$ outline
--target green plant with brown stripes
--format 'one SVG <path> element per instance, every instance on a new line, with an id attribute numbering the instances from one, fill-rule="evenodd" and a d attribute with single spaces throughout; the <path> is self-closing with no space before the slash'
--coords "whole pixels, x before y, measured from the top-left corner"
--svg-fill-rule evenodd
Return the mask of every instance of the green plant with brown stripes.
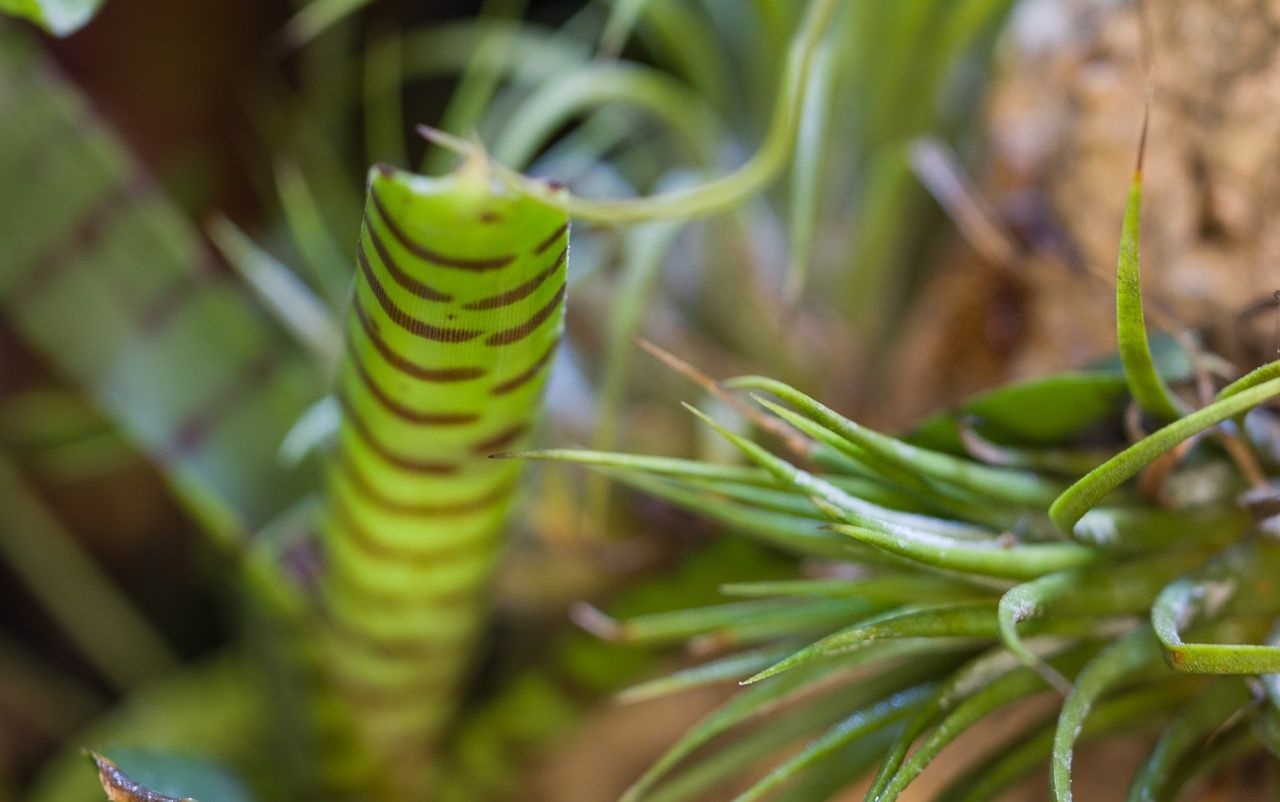
<path id="1" fill-rule="evenodd" d="M 897 800 L 946 746 L 997 711 L 1038 695 L 1062 695 L 1059 713 L 1036 721 L 970 764 L 936 799 L 991 801 L 1047 758 L 1053 799 L 1072 800 L 1072 762 L 1076 743 L 1115 734 L 1154 734 L 1152 751 L 1128 784 L 1129 802 L 1175 798 L 1227 763 L 1280 758 L 1280 481 L 1274 403 L 1280 396 L 1280 361 L 1264 365 L 1212 394 L 1210 375 L 1155 358 L 1144 326 L 1138 256 L 1141 171 L 1137 171 L 1124 218 L 1116 282 L 1120 364 L 996 389 L 898 439 L 862 426 L 783 382 L 752 375 L 726 381 L 714 391 L 794 452 L 786 459 L 691 407 L 691 411 L 744 455 L 746 466 L 591 451 L 527 452 L 529 458 L 587 464 L 629 485 L 721 522 L 739 534 L 788 550 L 818 566 L 819 577 L 721 586 L 730 603 L 617 620 L 596 613 L 585 620 L 605 637 L 635 644 L 691 643 L 721 653 L 702 666 L 645 684 L 631 693 L 642 698 L 708 683 L 738 681 L 745 688 L 698 723 L 631 786 L 624 801 L 700 799 L 720 784 L 737 789 L 736 799 L 823 799 L 869 776 L 869 802 Z M 1147 413 L 1154 430 L 1126 445 L 1125 406 Z M 1199 404 L 1169 388 L 1198 378 Z M 767 765 L 772 769 L 745 782 L 742 773 Z M 1207 356 L 1195 345 L 1192 365 Z M 1269 773 L 1272 794 L 1280 774 Z"/>
<path id="2" fill-rule="evenodd" d="M 496 191 L 485 161 L 473 159 L 445 178 L 428 179 L 383 166 L 371 171 L 365 220 L 358 252 L 358 269 L 337 393 L 344 417 L 331 455 L 322 530 L 328 564 L 321 592 L 331 648 L 323 652 L 325 669 L 390 784 L 388 799 L 424 798 L 428 760 L 453 712 L 487 611 L 484 588 L 500 551 L 502 529 L 513 497 L 519 465 L 487 458 L 526 440 L 533 428 L 546 378 L 562 329 L 568 237 L 567 216 L 537 198 Z"/>

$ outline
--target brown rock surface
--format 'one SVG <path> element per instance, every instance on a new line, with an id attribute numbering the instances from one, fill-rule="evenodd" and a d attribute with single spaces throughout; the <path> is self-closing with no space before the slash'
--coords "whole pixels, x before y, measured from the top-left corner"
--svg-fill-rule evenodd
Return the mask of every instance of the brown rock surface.
<path id="1" fill-rule="evenodd" d="M 1142 16 L 1136 3 L 1113 0 L 1029 0 L 1014 18 L 986 113 L 987 163 L 977 179 L 982 193 L 1008 225 L 1049 255 L 996 267 L 958 244 L 920 291 L 897 346 L 902 364 L 881 409 L 893 409 L 896 423 L 904 423 L 938 405 L 999 382 L 1079 365 L 1114 348 L 1114 300 L 1108 287 L 1085 272 L 1113 275 L 1123 207 L 1136 153 L 1146 89 L 1142 53 Z M 1280 287 L 1280 0 L 1147 0 L 1153 73 L 1151 125 L 1146 157 L 1143 227 L 1143 280 L 1149 303 L 1159 304 L 1187 327 L 1220 325 Z"/>

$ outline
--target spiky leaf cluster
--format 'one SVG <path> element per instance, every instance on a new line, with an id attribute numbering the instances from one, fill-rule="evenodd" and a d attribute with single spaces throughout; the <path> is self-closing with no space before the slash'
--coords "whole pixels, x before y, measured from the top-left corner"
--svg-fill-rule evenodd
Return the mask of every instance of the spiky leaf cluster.
<path id="1" fill-rule="evenodd" d="M 721 394 L 749 392 L 755 420 L 788 446 L 786 458 L 692 410 L 741 452 L 747 466 L 597 452 L 553 450 L 531 456 L 589 464 L 623 483 L 720 522 L 734 532 L 793 553 L 816 569 L 792 581 L 723 585 L 728 603 L 619 621 L 584 614 L 583 622 L 610 638 L 645 644 L 689 643 L 711 660 L 630 691 L 633 700 L 716 682 L 739 681 L 743 689 L 684 735 L 631 788 L 624 799 L 693 799 L 749 770 L 771 767 L 737 798 L 819 799 L 870 776 L 869 800 L 896 800 L 945 746 L 998 711 L 1042 694 L 1062 694 L 1057 715 L 1034 721 L 974 763 L 936 798 L 952 802 L 990 800 L 1048 758 L 1054 800 L 1072 799 L 1072 754 L 1080 742 L 1134 730 L 1155 736 L 1154 746 L 1130 783 L 1129 800 L 1167 799 L 1225 763 L 1266 751 L 1280 755 L 1280 544 L 1274 535 L 1276 457 L 1254 432 L 1275 418 L 1262 406 L 1280 394 L 1280 362 L 1266 365 L 1213 393 L 1210 376 L 1153 355 L 1143 320 L 1138 261 L 1139 172 L 1125 218 L 1117 281 L 1119 364 L 997 389 L 898 438 L 862 426 L 783 382 L 747 375 L 721 384 Z M 1199 377 L 1199 404 L 1169 389 Z"/>

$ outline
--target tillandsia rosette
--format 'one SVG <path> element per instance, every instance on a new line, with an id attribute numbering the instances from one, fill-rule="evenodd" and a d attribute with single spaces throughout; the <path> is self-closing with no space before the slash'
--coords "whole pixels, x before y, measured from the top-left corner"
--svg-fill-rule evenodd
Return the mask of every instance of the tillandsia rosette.
<path id="1" fill-rule="evenodd" d="M 796 580 L 725 584 L 730 603 L 619 620 L 588 616 L 591 629 L 627 643 L 658 644 L 691 641 L 707 662 L 635 688 L 628 696 L 641 699 L 714 682 L 738 681 L 743 688 L 692 728 L 633 784 L 623 799 L 699 799 L 716 787 L 737 784 L 738 799 L 822 799 L 859 781 L 870 782 L 867 800 L 896 800 L 950 742 L 997 711 L 1039 694 L 1061 694 L 1060 711 L 1047 719 L 1024 718 L 1023 730 L 972 762 L 937 798 L 952 802 L 990 800 L 1048 759 L 1054 800 L 1072 799 L 1071 760 L 1077 743 L 1119 733 L 1150 734 L 1155 744 L 1132 780 L 1130 800 L 1167 799 L 1227 763 L 1280 750 L 1280 542 L 1276 538 L 1279 456 L 1264 434 L 1280 422 L 1265 405 L 1280 395 L 1280 361 L 1265 365 L 1217 391 L 1198 365 L 1199 345 L 1156 358 L 1143 319 L 1138 253 L 1139 169 L 1124 220 L 1117 281 L 1119 361 L 993 390 L 896 438 L 860 425 L 785 383 L 753 375 L 722 382 L 717 391 L 792 452 L 785 457 L 693 410 L 744 455 L 745 466 L 596 451 L 549 450 L 525 456 L 587 464 L 627 485 L 718 521 L 736 533 L 793 553 L 818 569 Z M 1170 387 L 1197 377 L 1199 403 Z M 1135 419 L 1154 431 L 1135 433 Z"/>
<path id="2" fill-rule="evenodd" d="M 485 587 L 496 560 L 521 465 L 488 457 L 527 442 L 562 330 L 568 248 L 567 216 L 542 199 L 506 191 L 493 182 L 483 156 L 475 156 L 444 178 L 426 178 L 379 165 L 370 172 L 366 213 L 357 253 L 357 270 L 336 394 L 343 418 L 330 456 L 321 534 L 328 565 L 321 592 L 327 624 L 326 674 L 395 798 L 421 798 L 431 753 L 455 709 L 486 610 Z"/>

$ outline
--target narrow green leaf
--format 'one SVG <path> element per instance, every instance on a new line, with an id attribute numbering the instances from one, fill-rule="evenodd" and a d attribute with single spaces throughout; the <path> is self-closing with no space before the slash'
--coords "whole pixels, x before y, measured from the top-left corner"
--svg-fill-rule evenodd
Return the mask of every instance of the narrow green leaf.
<path id="1" fill-rule="evenodd" d="M 825 637 L 797 651 L 785 659 L 750 677 L 744 684 L 752 684 L 819 659 L 855 650 L 877 640 L 896 640 L 912 638 L 991 638 L 997 634 L 996 608 L 993 601 L 975 601 L 928 607 L 903 607 L 867 619 Z"/>
<path id="2" fill-rule="evenodd" d="M 1105 694 L 1120 684 L 1150 676 L 1167 676 L 1168 672 L 1161 660 L 1159 644 L 1150 628 L 1142 627 L 1106 649 L 1089 662 L 1076 678 L 1073 690 L 1068 696 L 1060 712 L 1054 738 L 1051 768 L 1051 791 L 1056 802 L 1072 802 L 1071 771 L 1074 746 L 1093 707 Z"/>
<path id="3" fill-rule="evenodd" d="M 752 460 L 775 476 L 780 481 L 796 492 L 820 498 L 825 504 L 819 506 L 825 513 L 833 508 L 840 512 L 834 518 L 874 529 L 885 534 L 908 535 L 915 516 L 891 511 L 850 495 L 834 485 L 775 456 L 753 442 L 728 430 L 697 409 L 686 404 L 687 408 Z"/>
<path id="4" fill-rule="evenodd" d="M 1237 679 L 1228 679 L 1217 682 L 1193 698 L 1178 714 L 1164 731 L 1151 754 L 1135 776 L 1127 797 L 1128 802 L 1154 802 L 1169 798 L 1166 789 L 1172 777 L 1195 748 L 1202 744 L 1238 713 L 1252 698 L 1244 682 Z"/>
<path id="5" fill-rule="evenodd" d="M 125 691 L 148 676 L 160 674 L 178 665 L 177 657 L 152 626 L 68 532 L 22 478 L 16 468 L 0 452 L 0 498 L 5 499 L 0 518 L 0 557 L 79 651 L 117 690 Z"/>
<path id="6" fill-rule="evenodd" d="M 1008 590 L 999 601 L 1000 638 L 1007 648 L 1028 666 L 1040 670 L 1044 664 L 1026 649 L 1018 633 L 1018 625 L 1041 615 L 1061 616 L 1066 615 L 1113 616 L 1146 612 L 1167 582 L 1200 562 L 1207 555 L 1204 550 L 1185 549 L 1160 555 L 1148 560 L 1102 565 L 1050 574 Z"/>
<path id="7" fill-rule="evenodd" d="M 958 668 L 945 678 L 933 696 L 899 733 L 889 748 L 869 790 L 867 799 L 877 799 L 902 766 L 910 748 L 926 731 L 968 698 L 1019 668 L 1018 661 L 1002 647 L 978 655 Z M 1061 638 L 1045 637 L 1029 640 L 1028 647 L 1037 657 L 1067 653 L 1069 642 Z M 1087 652 L 1080 647 L 1074 647 L 1082 659 Z"/>
<path id="8" fill-rule="evenodd" d="M 1021 668 L 1008 673 L 998 682 L 990 684 L 969 696 L 957 705 L 924 740 L 916 751 L 908 758 L 876 797 L 874 802 L 894 802 L 944 748 L 965 732 L 995 711 L 1015 702 L 1041 692 L 1049 687 L 1044 678 L 1030 669 Z M 1050 665 L 1059 673 L 1072 674 L 1083 656 L 1077 652 L 1070 652 L 1051 661 Z"/>
<path id="9" fill-rule="evenodd" d="M 1139 239 L 1142 181 L 1140 163 L 1130 188 L 1122 229 L 1117 270 L 1117 325 L 1118 347 L 1128 385 L 1135 400 L 1148 414 L 1166 421 L 1178 419 L 1186 412 L 1186 407 L 1170 390 L 1157 371 L 1148 341 L 1143 311 L 1139 257 Z"/>
<path id="10" fill-rule="evenodd" d="M 863 543 L 922 564 L 953 571 L 992 577 L 1023 580 L 1035 578 L 1047 573 L 1088 565 L 1100 558 L 1099 552 L 1074 543 L 1034 543 L 1011 545 L 998 539 L 982 542 L 954 539 L 920 532 L 906 533 L 899 531 L 893 534 L 864 527 L 836 523 L 831 529 Z"/>
<path id="11" fill-rule="evenodd" d="M 263 303 L 299 344 L 311 352 L 319 364 L 331 369 L 337 362 L 341 347 L 340 329 L 328 310 L 294 272 L 279 262 L 230 220 L 220 215 L 214 217 L 208 227 L 210 238 L 228 262 L 240 275 Z"/>
<path id="12" fill-rule="evenodd" d="M 1065 490 L 1050 506 L 1049 515 L 1062 533 L 1072 535 L 1077 522 L 1107 495 L 1158 457 L 1187 438 L 1264 402 L 1280 394 L 1280 377 L 1249 388 L 1211 404 L 1171 423 L 1124 450 Z"/>
<path id="13" fill-rule="evenodd" d="M 346 18 L 355 14 L 375 0 L 309 0 L 290 20 L 283 31 L 288 42 L 296 47 L 306 44 Z"/>
<path id="14" fill-rule="evenodd" d="M 927 574 L 887 574 L 873 577 L 857 579 L 810 579 L 728 583 L 721 586 L 723 595 L 757 597 L 792 596 L 845 597 L 850 596 L 881 601 L 904 603 L 922 603 L 960 600 L 991 595 L 991 589 L 956 578 Z"/>
<path id="15" fill-rule="evenodd" d="M 920 448 L 864 427 L 842 416 L 808 396 L 781 382 L 763 377 L 747 376 L 725 382 L 728 387 L 761 390 L 775 395 L 800 410 L 803 414 L 884 461 L 900 469 L 959 487 L 985 498 L 1035 507 L 1046 505 L 1061 492 L 1057 484 L 1031 473 L 982 465 L 947 454 Z M 759 399 L 766 406 L 776 412 L 780 407 L 765 399 Z"/>
<path id="16" fill-rule="evenodd" d="M 692 688 L 732 680 L 742 679 L 763 668 L 781 659 L 793 651 L 793 647 L 766 647 L 733 654 L 713 660 L 629 687 L 618 694 L 617 699 L 621 702 L 629 703 L 643 701 L 680 692 Z"/>
<path id="17" fill-rule="evenodd" d="M 1280 544 L 1260 542 L 1238 547 L 1222 554 L 1199 570 L 1170 584 L 1162 590 L 1151 609 L 1151 622 L 1174 670 L 1192 673 L 1235 674 L 1263 674 L 1280 672 L 1280 646 L 1245 644 L 1226 645 L 1183 641 L 1182 632 L 1198 621 L 1215 619 L 1229 611 L 1274 614 L 1280 610 L 1280 587 L 1276 586 L 1275 577 L 1280 576 Z"/>
<path id="18" fill-rule="evenodd" d="M 736 797 L 734 802 L 749 802 L 757 800 L 790 780 L 801 772 L 835 756 L 844 747 L 907 717 L 929 696 L 935 686 L 924 684 L 896 693 L 852 714 L 820 737 L 807 745 L 803 751 L 776 768 L 749 789 Z"/>
<path id="19" fill-rule="evenodd" d="M 319 207 L 307 177 L 297 160 L 286 157 L 277 160 L 273 171 L 285 222 L 299 251 L 309 279 L 323 293 L 331 308 L 338 309 L 345 304 L 352 284 L 353 274 L 347 257 L 338 247 Z"/>
<path id="20" fill-rule="evenodd" d="M 676 458 L 575 449 L 545 449 L 504 454 L 500 457 L 559 462 L 568 462 L 595 467 L 629 469 L 682 478 L 703 478 L 766 486 L 775 484 L 769 473 L 758 468 L 734 465 L 727 465 Z"/>
<path id="21" fill-rule="evenodd" d="M 1258 367 L 1244 376 L 1222 388 L 1216 395 L 1216 400 L 1223 400 L 1246 390 L 1280 377 L 1280 359 Z"/>
<path id="22" fill-rule="evenodd" d="M 1052 750 L 1055 726 L 1053 717 L 1017 734 L 1000 745 L 979 762 L 949 784 L 937 797 L 937 802 L 984 802 L 999 798 L 1003 792 L 1046 760 Z M 1092 711 L 1079 737 L 1080 742 L 1092 741 L 1114 733 L 1144 730 L 1162 723 L 1160 715 L 1189 696 L 1192 686 L 1162 683 L 1151 687 L 1142 688 L 1102 702 Z"/>
<path id="23" fill-rule="evenodd" d="M 925 649 L 919 642 L 904 641 L 895 643 L 877 644 L 834 660 L 808 666 L 751 687 L 738 694 L 704 718 L 663 754 L 623 795 L 620 802 L 634 802 L 646 797 L 651 788 L 685 758 L 720 734 L 743 722 L 775 710 L 785 703 L 822 687 L 840 677 L 853 678 L 855 669 L 875 663 L 902 659 L 925 652 L 936 653 L 936 644 Z M 883 694 L 883 690 L 874 686 L 885 684 L 883 679 L 878 682 L 859 681 L 855 694 L 866 693 L 868 700 Z M 901 679 L 895 675 L 892 680 Z"/>
<path id="24" fill-rule="evenodd" d="M 806 601 L 793 599 L 766 599 L 657 613 L 625 619 L 618 624 L 617 638 L 626 643 L 651 643 L 678 642 L 693 636 L 712 633 L 729 637 L 732 643 L 749 632 L 754 638 L 785 634 L 796 634 L 858 618 L 881 609 L 881 605 L 863 598 L 843 598 Z"/>
<path id="25" fill-rule="evenodd" d="M 902 566 L 905 562 L 894 556 L 861 545 L 825 529 L 822 523 L 811 518 L 770 511 L 748 505 L 735 503 L 713 498 L 696 488 L 686 488 L 673 483 L 637 474 L 620 474 L 615 477 L 618 481 L 708 517 L 744 535 L 794 554 L 822 559 L 849 560 L 874 565 Z"/>

